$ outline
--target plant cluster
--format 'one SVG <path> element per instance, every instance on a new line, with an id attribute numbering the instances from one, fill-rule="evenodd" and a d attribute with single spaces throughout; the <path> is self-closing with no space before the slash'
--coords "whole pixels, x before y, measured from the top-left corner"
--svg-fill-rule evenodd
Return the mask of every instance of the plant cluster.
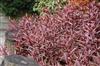
<path id="1" fill-rule="evenodd" d="M 87 7 L 87 11 L 86 9 L 84 13 L 84 10 L 81 8 L 84 6 L 77 7 L 79 6 L 73 6 L 69 5 L 65 6 L 63 10 L 59 10 L 59 11 L 52 15 L 51 13 L 47 13 L 44 15 L 39 17 L 35 17 L 31 16 L 32 17 L 26 16 L 25 16 L 18 21 L 18 24 L 13 24 L 17 21 L 16 20 L 12 20 L 12 29 L 10 30 L 15 30 L 15 32 L 13 34 L 13 39 L 15 42 L 16 54 L 26 56 L 30 56 L 37 60 L 40 65 L 41 66 L 85 66 L 99 66 L 100 64 L 100 5 L 94 2 L 90 2 L 86 7 Z"/>
<path id="2" fill-rule="evenodd" d="M 67 0 L 36 0 L 36 2 L 34 6 L 33 7 L 33 11 L 35 12 L 39 12 L 37 13 L 42 14 L 44 9 L 46 9 L 46 8 L 53 13 L 59 8 L 63 8 L 63 6 L 67 4 Z"/>
<path id="3" fill-rule="evenodd" d="M 18 17 L 16 16 L 22 15 L 26 13 L 32 13 L 33 12 L 32 9 L 35 3 L 35 0 L 0 0 L 0 6 L 1 10 L 5 13 L 5 15 L 13 17 Z"/>

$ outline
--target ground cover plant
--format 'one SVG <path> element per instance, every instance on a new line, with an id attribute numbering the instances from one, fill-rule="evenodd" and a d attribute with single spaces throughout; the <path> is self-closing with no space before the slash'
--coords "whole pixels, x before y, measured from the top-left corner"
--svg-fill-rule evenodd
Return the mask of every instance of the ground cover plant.
<path id="1" fill-rule="evenodd" d="M 62 10 L 57 11 L 56 13 L 52 15 L 51 13 L 47 12 L 46 11 L 45 15 L 38 17 L 30 16 L 26 16 L 22 17 L 19 21 L 18 20 L 16 25 L 16 20 L 11 20 L 11 26 L 9 27 L 13 27 L 9 30 L 13 31 L 12 34 L 12 40 L 16 41 L 15 42 L 15 44 L 16 54 L 25 56 L 29 57 L 30 56 L 36 60 L 40 65 L 41 66 L 99 66 L 100 64 L 100 5 L 94 1 L 92 1 L 87 4 L 78 6 L 74 6 L 70 4 L 64 7 L 64 9 Z"/>

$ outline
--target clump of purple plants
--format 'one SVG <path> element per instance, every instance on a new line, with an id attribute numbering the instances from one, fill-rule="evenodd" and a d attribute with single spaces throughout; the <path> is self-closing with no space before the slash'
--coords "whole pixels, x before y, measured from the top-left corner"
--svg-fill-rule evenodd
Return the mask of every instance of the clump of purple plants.
<path id="1" fill-rule="evenodd" d="M 85 12 L 82 10 L 82 6 L 79 7 L 68 5 L 62 10 L 57 11 L 55 14 L 46 13 L 44 16 L 36 17 L 30 16 L 32 17 L 26 16 L 25 16 L 18 21 L 12 21 L 14 20 L 10 21 L 18 24 L 14 24 L 12 25 L 13 29 L 11 29 L 17 31 L 13 33 L 13 39 L 15 42 L 16 54 L 25 56 L 29 57 L 30 56 L 37 60 L 40 65 L 41 66 L 99 66 L 100 64 L 100 5 L 94 2 L 92 2 L 86 5 L 87 9 Z"/>

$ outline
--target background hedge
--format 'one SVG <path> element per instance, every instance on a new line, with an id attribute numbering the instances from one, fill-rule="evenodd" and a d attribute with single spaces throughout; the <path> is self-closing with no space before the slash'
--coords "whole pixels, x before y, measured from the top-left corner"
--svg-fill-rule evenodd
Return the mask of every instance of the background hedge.
<path id="1" fill-rule="evenodd" d="M 35 13 L 39 15 L 40 14 L 42 13 L 44 8 L 47 7 L 49 10 L 50 11 L 53 13 L 58 7 L 63 7 L 67 2 L 67 0 L 0 0 L 0 7 L 3 12 L 8 16 L 15 17 L 17 17 L 21 15 L 25 15 L 25 13 L 31 14 Z"/>
<path id="2" fill-rule="evenodd" d="M 33 13 L 32 9 L 35 3 L 35 0 L 0 0 L 0 9 L 1 7 L 0 11 L 1 9 L 5 14 L 5 15 L 9 16 L 14 17 L 25 14 L 26 13 Z"/>

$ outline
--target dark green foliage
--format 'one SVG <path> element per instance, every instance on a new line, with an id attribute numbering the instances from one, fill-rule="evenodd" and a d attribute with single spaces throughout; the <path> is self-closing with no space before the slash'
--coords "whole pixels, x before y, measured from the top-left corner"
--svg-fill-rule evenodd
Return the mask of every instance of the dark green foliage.
<path id="1" fill-rule="evenodd" d="M 8 16 L 14 17 L 25 14 L 26 13 L 32 13 L 32 9 L 35 3 L 35 0 L 0 0 L 0 7 L 3 12 Z"/>

